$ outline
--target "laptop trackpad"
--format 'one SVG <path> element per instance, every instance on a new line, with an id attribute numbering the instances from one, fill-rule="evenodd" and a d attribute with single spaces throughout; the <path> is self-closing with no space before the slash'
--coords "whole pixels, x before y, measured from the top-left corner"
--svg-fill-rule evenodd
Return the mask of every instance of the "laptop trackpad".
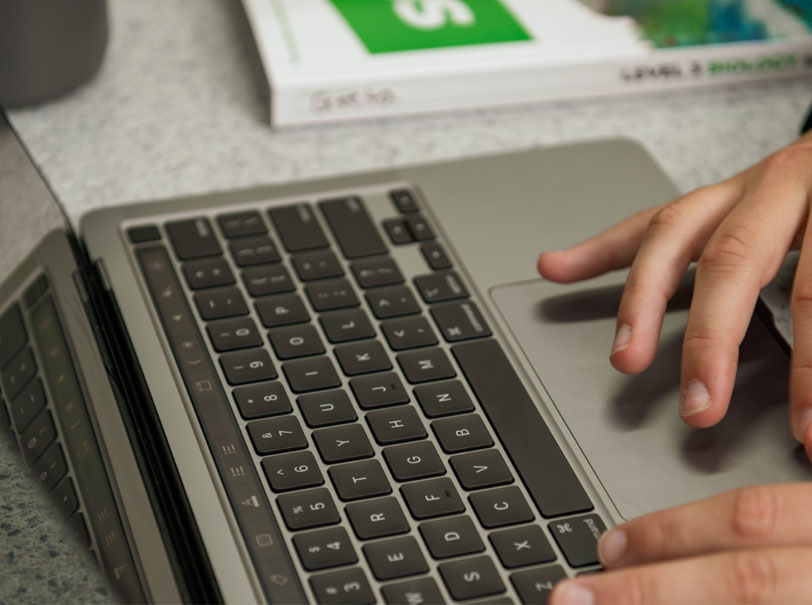
<path id="1" fill-rule="evenodd" d="M 607 359 L 615 331 L 615 314 L 622 289 L 623 275 L 613 274 L 578 285 L 563 286 L 540 280 L 494 287 L 491 293 L 533 369 L 622 516 L 627 518 L 749 484 L 810 480 L 812 471 L 803 452 L 789 432 L 787 400 L 788 358 L 759 319 L 754 319 L 741 350 L 737 383 L 729 413 L 718 426 L 703 430 L 691 429 L 678 416 L 679 370 L 683 332 L 690 300 L 690 288 L 680 289 L 667 314 L 657 358 L 648 370 L 634 377 L 613 370 Z"/>

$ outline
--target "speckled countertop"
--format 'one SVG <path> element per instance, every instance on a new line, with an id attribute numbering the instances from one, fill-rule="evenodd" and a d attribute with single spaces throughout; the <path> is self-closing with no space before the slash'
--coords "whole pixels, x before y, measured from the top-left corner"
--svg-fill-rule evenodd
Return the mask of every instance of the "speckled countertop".
<path id="1" fill-rule="evenodd" d="M 44 105 L 11 112 L 11 120 L 73 222 L 89 209 L 105 205 L 279 182 L 611 136 L 627 136 L 645 145 L 683 191 L 729 176 L 792 140 L 812 97 L 812 82 L 808 79 L 546 104 L 272 132 L 268 126 L 267 89 L 248 27 L 238 1 L 197 0 L 116 0 L 111 2 L 111 43 L 103 68 L 94 80 L 69 96 Z M 0 447 L 0 603 L 80 602 L 107 601 L 113 598 L 88 564 L 87 557 L 71 544 L 7 447 Z"/>

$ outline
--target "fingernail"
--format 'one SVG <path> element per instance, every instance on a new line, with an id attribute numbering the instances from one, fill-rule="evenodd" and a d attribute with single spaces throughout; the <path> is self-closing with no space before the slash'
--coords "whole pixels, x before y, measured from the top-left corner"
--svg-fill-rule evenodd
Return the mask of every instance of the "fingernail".
<path id="1" fill-rule="evenodd" d="M 585 587 L 572 581 L 568 581 L 561 584 L 555 595 L 555 599 L 550 605 L 594 605 L 595 602 L 593 593 Z"/>
<path id="2" fill-rule="evenodd" d="M 805 409 L 798 414 L 793 424 L 793 432 L 794 436 L 799 442 L 803 443 L 807 427 L 812 421 L 812 409 Z"/>
<path id="3" fill-rule="evenodd" d="M 687 384 L 682 393 L 680 405 L 680 414 L 685 417 L 693 415 L 702 411 L 708 408 L 710 404 L 710 397 L 707 389 L 703 383 L 699 380 L 690 380 Z"/>
<path id="4" fill-rule="evenodd" d="M 619 562 L 626 550 L 628 541 L 627 536 L 625 531 L 619 529 L 615 529 L 608 532 L 603 536 L 599 543 L 599 553 L 601 561 L 604 565 L 613 565 Z"/>
<path id="5" fill-rule="evenodd" d="M 611 354 L 614 354 L 625 349 L 629 346 L 631 339 L 631 325 L 623 323 L 617 330 Z"/>

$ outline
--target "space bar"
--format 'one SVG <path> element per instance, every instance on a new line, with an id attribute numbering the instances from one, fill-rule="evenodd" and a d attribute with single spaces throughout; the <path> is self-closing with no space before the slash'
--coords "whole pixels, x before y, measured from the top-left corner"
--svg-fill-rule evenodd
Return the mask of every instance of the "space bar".
<path id="1" fill-rule="evenodd" d="M 468 381 L 519 473 L 530 494 L 543 516 L 549 517 L 591 510 L 593 505 L 564 455 L 498 342 L 488 339 L 453 346 L 452 351 Z"/>

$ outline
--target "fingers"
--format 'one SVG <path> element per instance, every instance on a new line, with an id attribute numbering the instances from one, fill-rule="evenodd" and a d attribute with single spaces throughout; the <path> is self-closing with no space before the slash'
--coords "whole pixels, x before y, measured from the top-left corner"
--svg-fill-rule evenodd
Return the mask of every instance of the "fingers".
<path id="1" fill-rule="evenodd" d="M 629 217 L 598 234 L 564 251 L 546 252 L 539 256 L 537 266 L 539 273 L 545 278 L 555 282 L 568 283 L 590 278 L 614 270 L 626 267 L 630 265 L 644 236 L 652 216 L 659 210 L 660 205 L 642 211 Z"/>
<path id="2" fill-rule="evenodd" d="M 602 574 L 591 575 L 560 583 L 551 594 L 548 605 L 673 605 L 689 603 L 712 603 L 716 605 L 800 605 L 812 602 L 812 576 L 808 572 L 812 563 L 812 548 L 786 548 L 737 551 L 614 571 Z"/>
<path id="3" fill-rule="evenodd" d="M 805 444 L 812 459 L 812 433 L 809 440 L 804 438 L 812 428 L 812 228 L 807 224 L 791 295 L 791 304 L 793 328 L 793 349 L 790 373 L 790 418 L 792 433 L 798 441 Z M 807 219 L 812 222 L 812 215 Z"/>
<path id="4" fill-rule="evenodd" d="M 812 519 L 807 512 L 812 506 L 812 484 L 797 483 L 769 486 L 757 486 L 726 492 L 707 499 L 643 516 L 607 532 L 599 543 L 599 551 L 602 564 L 608 568 L 656 562 L 729 550 L 738 550 L 756 547 L 786 547 L 812 544 Z"/>
<path id="5" fill-rule="evenodd" d="M 725 216 L 741 197 L 741 187 L 737 181 L 732 180 L 710 187 L 700 189 L 666 205 L 653 215 L 630 270 L 618 311 L 618 328 L 611 356 L 612 363 L 619 370 L 630 373 L 637 373 L 648 367 L 656 355 L 662 323 L 668 302 L 677 289 L 691 260 L 697 257 L 710 236 Z"/>
<path id="6" fill-rule="evenodd" d="M 773 276 L 785 257 L 791 242 L 805 218 L 807 201 L 805 189 L 797 179 L 785 179 L 780 170 L 766 173 L 746 194 L 722 222 L 707 244 L 699 259 L 692 302 L 686 329 L 683 347 L 680 412 L 687 424 L 698 427 L 712 426 L 725 415 L 732 391 L 738 359 L 738 348 L 745 335 L 760 290 Z"/>

